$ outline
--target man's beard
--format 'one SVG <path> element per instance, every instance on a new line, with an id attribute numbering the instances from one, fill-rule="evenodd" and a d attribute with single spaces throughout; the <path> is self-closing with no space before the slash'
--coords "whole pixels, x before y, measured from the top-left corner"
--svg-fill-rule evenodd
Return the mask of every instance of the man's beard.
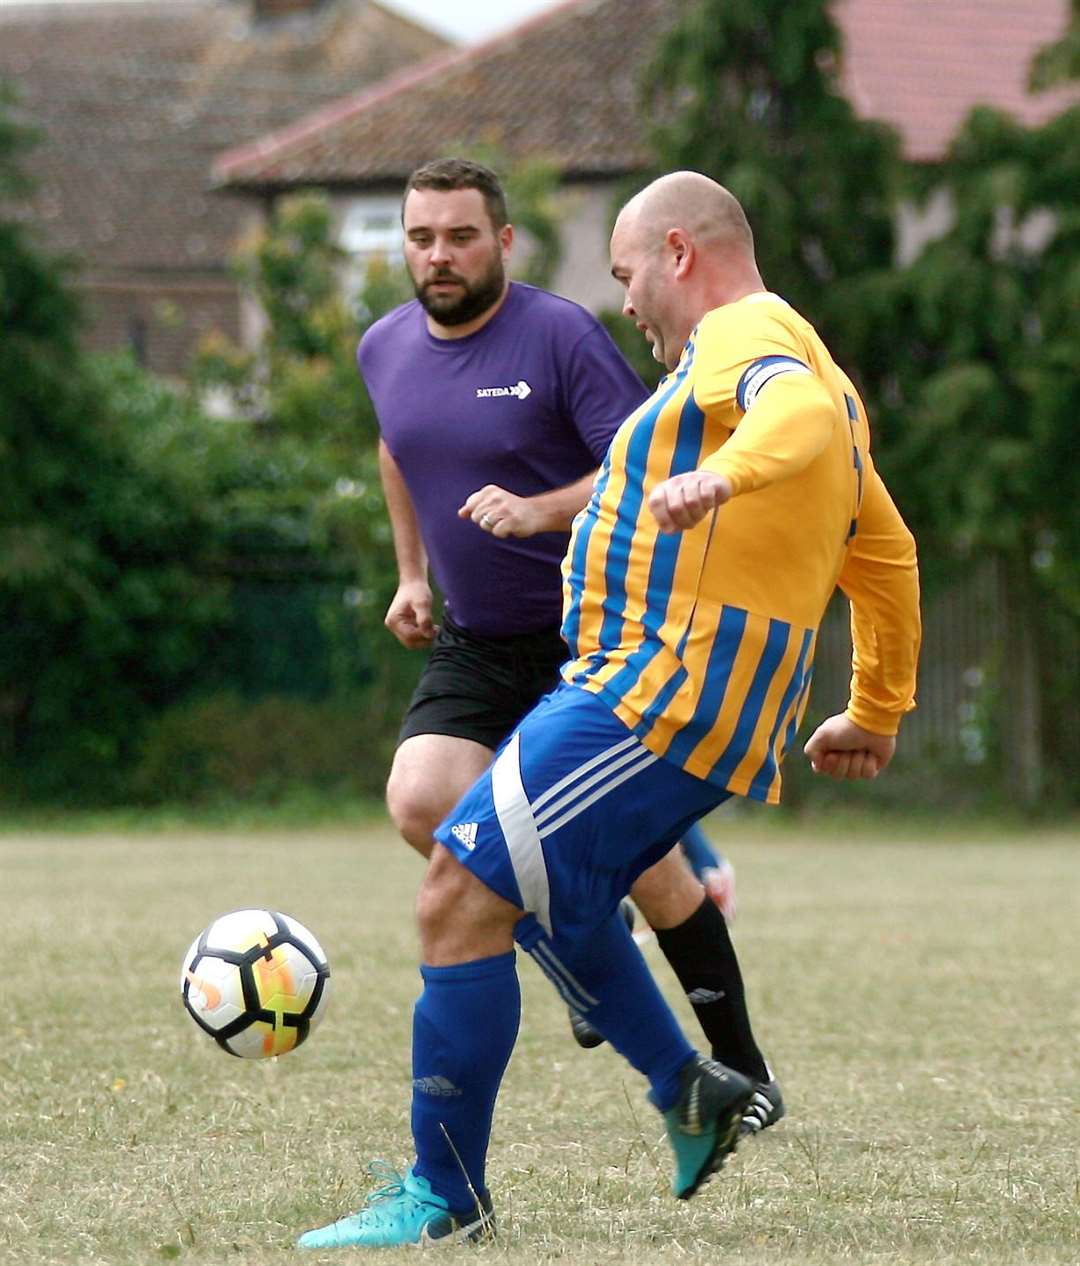
<path id="1" fill-rule="evenodd" d="M 452 327 L 468 323 L 483 314 L 499 300 L 505 287 L 505 271 L 501 255 L 496 253 L 488 271 L 474 283 L 469 283 L 463 278 L 447 270 L 439 273 L 421 283 L 413 282 L 416 296 L 429 315 L 443 326 Z M 459 293 L 444 295 L 433 293 L 429 288 L 436 281 L 453 281 L 463 288 Z"/>

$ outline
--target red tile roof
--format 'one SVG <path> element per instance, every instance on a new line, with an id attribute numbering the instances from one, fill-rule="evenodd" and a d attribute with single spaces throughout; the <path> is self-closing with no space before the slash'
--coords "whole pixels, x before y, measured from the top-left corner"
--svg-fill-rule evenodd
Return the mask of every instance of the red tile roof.
<path id="1" fill-rule="evenodd" d="M 273 135 L 221 155 L 213 167 L 216 180 L 227 187 L 255 191 L 300 184 L 364 186 L 403 179 L 416 164 L 453 149 L 487 142 L 511 155 L 547 155 L 569 176 L 619 174 L 641 167 L 647 159 L 637 115 L 638 80 L 673 17 L 671 0 L 566 0 L 560 5 L 484 44 L 436 57 L 373 88 L 345 98 Z M 861 115 L 886 120 L 899 128 L 908 157 L 919 161 L 939 158 L 959 122 L 974 103 L 987 102 L 1012 111 L 1029 122 L 1046 118 L 1073 96 L 1062 91 L 1028 99 L 1023 88 L 1032 53 L 1064 32 L 1069 0 L 840 0 L 835 12 L 847 42 L 843 75 L 853 102 Z"/>
<path id="2" fill-rule="evenodd" d="M 552 154 L 567 172 L 596 174 L 625 172 L 640 166 L 647 157 L 636 126 L 639 72 L 670 19 L 670 0 L 568 0 L 483 44 L 441 55 L 365 92 L 361 92 L 252 145 L 224 154 L 214 166 L 215 178 L 231 186 L 273 186 L 295 183 L 372 183 L 401 180 L 421 161 L 459 146 L 489 144 L 513 155 Z"/>
<path id="3" fill-rule="evenodd" d="M 846 46 L 845 77 L 849 97 L 861 116 L 889 120 L 901 130 L 907 155 L 914 160 L 939 159 L 969 110 L 976 104 L 992 104 L 1030 125 L 1044 122 L 1077 96 L 1066 89 L 1032 96 L 1026 92 L 1027 76 L 1034 53 L 1063 35 L 1068 19 L 1068 0 L 896 0 L 837 0 L 835 13 L 844 33 Z"/>

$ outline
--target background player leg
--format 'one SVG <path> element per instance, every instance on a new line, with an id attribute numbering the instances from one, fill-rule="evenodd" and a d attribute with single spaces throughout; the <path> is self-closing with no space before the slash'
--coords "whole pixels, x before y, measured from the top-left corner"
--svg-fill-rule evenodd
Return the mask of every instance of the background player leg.
<path id="1" fill-rule="evenodd" d="M 633 898 L 656 932 L 658 944 L 691 1002 L 715 1058 L 758 1082 L 770 1080 L 768 1069 L 752 1033 L 740 968 L 724 919 L 715 905 L 707 898 L 676 847 L 658 864 L 644 872 L 632 889 Z"/>
<path id="2" fill-rule="evenodd" d="M 735 917 L 736 907 L 734 867 L 728 859 L 716 851 L 699 822 L 685 831 L 680 841 L 681 847 L 692 872 L 718 907 L 726 920 L 730 922 Z"/>

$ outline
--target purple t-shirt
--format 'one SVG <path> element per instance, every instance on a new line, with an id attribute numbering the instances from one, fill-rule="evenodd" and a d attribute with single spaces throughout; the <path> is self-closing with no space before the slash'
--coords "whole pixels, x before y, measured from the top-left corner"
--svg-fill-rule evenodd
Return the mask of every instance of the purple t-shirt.
<path id="1" fill-rule="evenodd" d="M 497 637 L 559 627 L 561 616 L 561 563 L 569 534 L 556 531 L 500 540 L 456 513 L 470 494 L 491 483 L 522 497 L 536 495 L 572 483 L 599 465 L 616 429 L 649 393 L 600 324 L 584 307 L 522 283 L 513 283 L 498 313 L 476 333 L 459 339 L 439 339 L 428 333 L 425 310 L 414 300 L 388 313 L 364 334 L 357 353 L 360 369 L 376 410 L 383 439 L 401 471 L 417 515 L 432 572 L 453 621 L 479 635 Z"/>

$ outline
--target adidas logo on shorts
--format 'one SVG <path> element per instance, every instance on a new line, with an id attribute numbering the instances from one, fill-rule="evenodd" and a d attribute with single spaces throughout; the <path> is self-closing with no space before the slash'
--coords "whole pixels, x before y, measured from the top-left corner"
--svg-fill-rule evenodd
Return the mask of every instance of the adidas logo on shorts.
<path id="1" fill-rule="evenodd" d="M 462 843 L 467 850 L 471 851 L 475 848 L 478 824 L 473 822 L 455 824 L 451 829 L 451 834 Z"/>

